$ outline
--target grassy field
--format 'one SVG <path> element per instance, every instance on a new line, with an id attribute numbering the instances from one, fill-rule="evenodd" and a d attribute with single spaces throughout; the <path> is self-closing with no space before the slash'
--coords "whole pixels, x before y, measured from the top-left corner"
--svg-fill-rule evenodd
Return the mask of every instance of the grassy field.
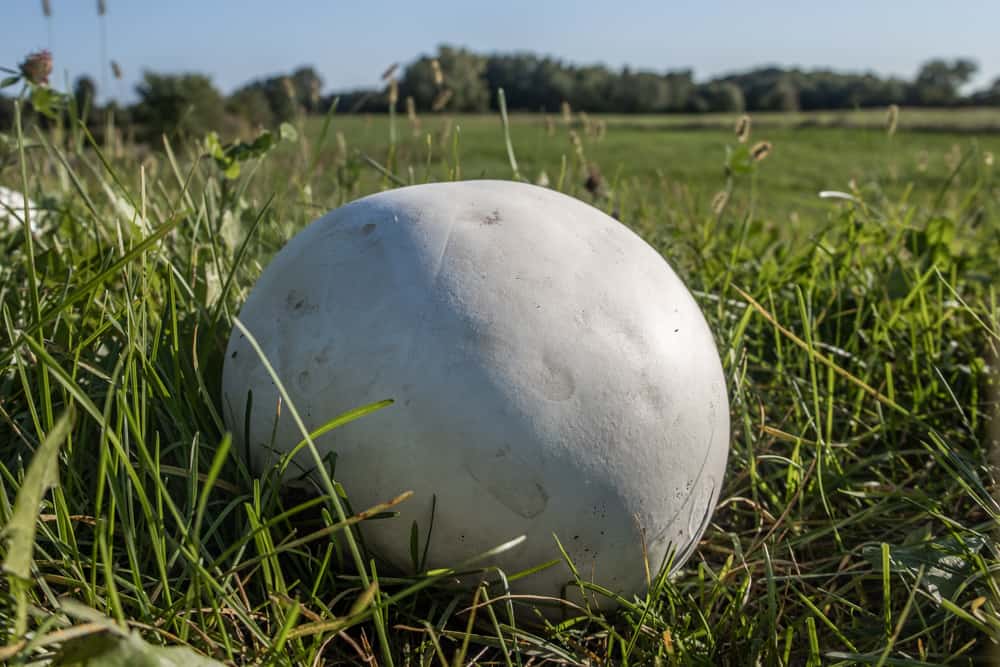
<path id="1" fill-rule="evenodd" d="M 1000 253 L 1000 134 L 907 131 L 905 111 L 893 137 L 883 128 L 826 128 L 757 123 L 747 143 L 739 143 L 729 120 L 714 129 L 668 128 L 658 118 L 565 124 L 536 116 L 513 116 L 508 138 L 499 117 L 420 118 L 334 117 L 328 126 L 313 118 L 234 174 L 228 157 L 205 159 L 203 144 L 176 141 L 169 154 L 107 144 L 99 154 L 76 131 L 15 137 L 0 184 L 26 191 L 39 205 L 36 234 L 0 226 L 0 520 L 7 585 L 0 594 L 1 661 L 20 665 L 60 656 L 69 665 L 95 653 L 127 665 L 167 644 L 178 664 L 196 664 L 188 650 L 228 664 L 955 665 L 985 661 L 1000 632 L 1000 551 L 990 442 L 1000 328 L 997 257 Z M 221 361 L 233 318 L 269 257 L 312 218 L 348 200 L 401 183 L 483 177 L 541 179 L 553 186 L 613 213 L 665 255 L 696 295 L 715 334 L 729 383 L 734 433 L 723 498 L 695 555 L 674 577 L 656 577 L 648 596 L 619 601 L 619 612 L 575 611 L 558 623 L 513 610 L 499 577 L 475 592 L 453 586 L 455 570 L 391 573 L 362 553 L 360 573 L 350 554 L 358 517 L 338 521 L 339 496 L 281 492 L 273 477 L 249 472 L 219 419 Z M 769 140 L 771 152 L 755 162 L 747 148 Z"/>
<path id="2" fill-rule="evenodd" d="M 885 113 L 865 112 L 864 117 L 881 123 L 874 127 L 797 127 L 792 122 L 763 124 L 754 116 L 751 143 L 767 139 L 774 147 L 758 174 L 758 210 L 762 218 L 783 223 L 807 213 L 817 215 L 830 208 L 815 196 L 822 190 L 849 190 L 853 181 L 860 190 L 880 200 L 900 200 L 911 187 L 917 193 L 941 188 L 960 160 L 974 150 L 979 156 L 1000 155 L 1000 133 L 971 135 L 952 130 L 913 132 L 902 129 L 908 113 L 900 114 L 900 129 L 890 137 L 885 128 Z M 577 117 L 570 126 L 581 140 L 583 162 L 596 164 L 608 186 L 620 193 L 622 201 L 655 197 L 672 211 L 701 216 L 714 194 L 725 187 L 726 147 L 736 145 L 733 129 L 735 116 L 713 119 L 709 116 L 605 116 L 589 118 L 590 134 Z M 397 120 L 395 159 L 401 167 L 398 176 L 407 182 L 449 178 L 454 171 L 456 146 L 462 178 L 512 177 L 500 118 L 495 116 L 418 117 L 418 129 L 404 117 Z M 561 119 L 553 116 L 548 124 L 543 116 L 512 115 L 510 133 L 520 174 L 527 180 L 537 181 L 543 171 L 551 185 L 558 187 L 564 155 L 567 162 L 563 188 L 580 188 L 587 172 L 580 163 L 580 154 Z M 337 124 L 351 150 L 358 150 L 383 163 L 387 160 L 390 133 L 386 116 L 347 116 Z M 983 112 L 953 112 L 953 127 L 960 127 Z M 940 113 L 921 112 L 945 128 Z M 607 125 L 602 137 L 594 126 L 602 121 Z M 705 130 L 687 127 L 696 122 L 707 123 Z M 987 166 L 974 164 L 964 177 Z"/>
<path id="3" fill-rule="evenodd" d="M 905 109 L 897 120 L 898 129 L 902 131 L 975 133 L 980 134 L 1000 132 L 1000 109 L 987 107 L 982 108 L 946 109 L 921 108 Z M 754 114 L 754 122 L 759 127 L 775 127 L 779 128 L 808 127 L 885 130 L 887 123 L 888 112 L 883 109 L 857 109 L 853 110 L 791 112 L 760 112 Z M 683 114 L 647 115 L 601 115 L 611 126 L 661 129 L 678 128 L 694 129 L 698 128 L 729 129 L 733 124 L 733 113 L 706 113 L 694 115 Z"/>

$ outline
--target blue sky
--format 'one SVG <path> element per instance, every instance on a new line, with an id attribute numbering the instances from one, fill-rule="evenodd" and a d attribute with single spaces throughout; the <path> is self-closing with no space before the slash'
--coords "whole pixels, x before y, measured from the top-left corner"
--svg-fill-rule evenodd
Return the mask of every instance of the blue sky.
<path id="1" fill-rule="evenodd" d="M 440 42 L 461 45 L 480 51 L 530 50 L 577 62 L 654 69 L 693 68 L 697 79 L 768 63 L 878 72 L 911 78 L 922 61 L 934 56 L 974 58 L 981 67 L 974 84 L 979 87 L 1000 76 L 1000 0 L 968 0 L 960 3 L 920 0 L 844 0 L 837 2 L 778 0 L 760 2 L 608 0 L 522 0 L 449 2 L 323 1 L 107 0 L 108 58 L 120 62 L 126 79 L 119 83 L 101 69 L 100 31 L 95 0 L 52 0 L 51 34 L 38 0 L 5 0 L 0 7 L 0 65 L 15 66 L 28 51 L 51 47 L 55 58 L 57 84 L 85 73 L 109 83 L 103 94 L 128 97 L 142 70 L 205 72 L 226 93 L 252 77 L 287 71 L 301 64 L 313 64 L 324 78 L 326 91 L 372 85 L 387 65 L 433 51 Z"/>

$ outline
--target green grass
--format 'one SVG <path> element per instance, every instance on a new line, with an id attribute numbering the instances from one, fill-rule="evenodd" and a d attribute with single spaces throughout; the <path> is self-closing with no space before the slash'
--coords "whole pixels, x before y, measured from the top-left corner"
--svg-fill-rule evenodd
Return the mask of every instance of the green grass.
<path id="1" fill-rule="evenodd" d="M 943 108 L 905 108 L 898 121 L 898 128 L 903 131 L 963 132 L 981 134 L 1000 131 L 1000 111 L 994 107 L 971 107 L 958 110 Z M 858 109 L 850 110 L 790 112 L 754 112 L 754 123 L 759 127 L 789 128 L 793 127 L 812 128 L 810 127 L 884 130 L 887 122 L 887 112 L 883 109 Z M 704 113 L 698 114 L 632 115 L 616 114 L 601 115 L 611 126 L 666 129 L 673 128 L 701 128 L 730 129 L 733 124 L 733 113 Z"/>
<path id="2" fill-rule="evenodd" d="M 752 142 L 768 139 L 775 148 L 758 174 L 759 197 L 756 207 L 762 217 L 774 222 L 788 222 L 793 215 L 821 218 L 829 207 L 816 197 L 819 190 L 848 190 L 852 180 L 871 195 L 899 200 L 911 186 L 918 192 L 939 189 L 960 158 L 972 149 L 1000 156 L 1000 133 L 971 135 L 951 130 L 936 132 L 911 132 L 901 129 L 890 138 L 884 127 L 885 113 L 878 112 L 879 127 L 822 128 L 760 123 L 754 115 Z M 736 143 L 733 133 L 734 118 L 731 114 L 700 130 L 686 129 L 684 122 L 709 122 L 701 116 L 594 116 L 591 121 L 605 120 L 608 130 L 603 138 L 589 137 L 577 120 L 573 126 L 583 141 L 584 161 L 596 163 L 608 184 L 622 191 L 623 200 L 655 196 L 672 210 L 683 208 L 689 215 L 702 216 L 715 193 L 724 187 L 725 147 Z M 436 161 L 443 158 L 450 163 L 457 140 L 462 178 L 511 177 L 500 116 L 420 117 L 420 128 L 416 133 L 404 117 L 397 122 L 399 138 L 394 155 L 401 179 L 410 181 L 409 166 L 416 181 L 449 178 L 450 171 Z M 554 117 L 551 134 L 543 116 L 513 115 L 510 131 L 522 177 L 535 182 L 544 171 L 551 185 L 558 185 L 563 155 L 568 159 L 565 186 L 579 189 L 584 180 L 576 163 L 578 157 L 561 120 Z M 388 158 L 388 119 L 376 116 L 347 116 L 336 122 L 352 149 L 361 150 L 382 163 Z M 961 128 L 969 116 L 980 112 L 953 112 L 953 128 Z M 426 170 L 428 133 L 432 134 L 430 171 Z M 949 196 L 961 196 L 961 189 L 952 189 Z M 901 114 L 900 126 L 904 127 L 908 114 Z"/>
<path id="3" fill-rule="evenodd" d="M 8 586 L 0 592 L 1 659 L 17 665 L 83 650 L 132 655 L 153 650 L 132 635 L 236 664 L 524 665 L 541 663 L 663 665 L 969 664 L 1000 637 L 997 524 L 989 446 L 990 383 L 1000 337 L 997 258 L 1000 253 L 1000 184 L 989 156 L 1000 153 L 999 137 L 868 129 L 756 128 L 753 139 L 773 142 L 771 155 L 726 175 L 726 147 L 739 147 L 730 129 L 650 129 L 609 123 L 602 140 L 579 129 L 579 150 L 558 120 L 550 137 L 543 117 L 512 116 L 510 138 L 520 172 L 617 214 L 666 256 L 697 296 L 717 338 L 729 383 L 734 428 L 729 468 L 720 504 L 696 553 L 674 578 L 658 576 L 647 597 L 622 601 L 614 615 L 585 610 L 557 624 L 515 613 L 496 572 L 493 586 L 472 591 L 453 586 L 455 569 L 402 575 L 371 559 L 352 530 L 373 514 L 383 518 L 402 497 L 375 508 L 351 508 L 339 495 L 335 469 L 314 490 L 280 489 L 273 474 L 251 475 L 220 419 L 219 388 L 223 352 L 237 310 L 268 259 L 294 232 L 331 207 L 398 182 L 512 176 L 502 123 L 495 117 L 424 118 L 420 133 L 399 118 L 393 145 L 386 118 L 334 117 L 327 133 L 313 120 L 261 159 L 244 162 L 238 179 L 228 181 L 194 142 L 175 142 L 170 153 L 88 148 L 77 130 L 15 137 L 19 151 L 0 183 L 26 191 L 48 210 L 35 237 L 18 228 L 0 232 L 0 518 Z M 607 185 L 597 198 L 582 187 L 589 162 L 598 165 Z M 851 199 L 819 199 L 818 190 L 844 190 Z"/>

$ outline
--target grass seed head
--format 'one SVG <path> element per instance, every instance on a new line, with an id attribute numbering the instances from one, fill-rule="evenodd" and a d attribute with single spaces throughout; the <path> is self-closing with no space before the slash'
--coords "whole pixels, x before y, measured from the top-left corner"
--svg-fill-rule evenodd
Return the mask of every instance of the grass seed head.
<path id="1" fill-rule="evenodd" d="M 450 117 L 446 117 L 444 122 L 439 132 L 438 140 L 441 147 L 443 149 L 447 147 L 450 140 L 453 128 L 453 119 Z"/>
<path id="2" fill-rule="evenodd" d="M 413 136 L 416 137 L 420 135 L 421 122 L 416 112 L 415 99 L 411 96 L 407 96 L 405 99 L 405 104 L 408 121 L 411 127 Z"/>
<path id="3" fill-rule="evenodd" d="M 751 157 L 754 162 L 759 162 L 765 159 L 771 152 L 772 148 L 772 144 L 767 141 L 759 141 L 751 149 Z"/>
<path id="4" fill-rule="evenodd" d="M 113 75 L 116 80 L 121 80 L 123 76 L 122 69 L 117 61 L 112 60 L 110 64 Z"/>
<path id="5" fill-rule="evenodd" d="M 711 201 L 711 207 L 713 214 L 717 216 L 721 214 L 728 202 L 729 194 L 727 191 L 724 190 L 717 192 Z"/>
<path id="6" fill-rule="evenodd" d="M 576 130 L 569 130 L 569 138 L 570 142 L 574 149 L 577 154 L 582 157 L 583 148 L 583 144 L 582 140 L 580 136 Z"/>
<path id="7" fill-rule="evenodd" d="M 107 11 L 106 3 L 105 0 L 97 0 L 97 11 L 99 16 L 105 16 Z"/>
<path id="8" fill-rule="evenodd" d="M 887 133 L 890 137 L 894 135 L 896 131 L 899 117 L 899 106 L 895 104 L 890 104 L 887 110 Z"/>
<path id="9" fill-rule="evenodd" d="M 41 2 L 43 14 L 46 18 L 50 18 L 52 14 L 51 4 L 50 0 L 43 0 Z"/>
<path id="10" fill-rule="evenodd" d="M 281 83 L 284 91 L 289 100 L 296 101 L 296 92 L 294 84 L 290 77 L 286 76 L 282 78 Z"/>
<path id="11" fill-rule="evenodd" d="M 439 88 L 443 86 L 444 82 L 444 78 L 442 70 L 439 61 L 436 59 L 431 59 L 431 65 L 432 71 L 435 84 Z"/>
<path id="12" fill-rule="evenodd" d="M 346 158 L 347 154 L 347 142 L 343 131 L 338 130 L 335 135 L 336 139 L 337 153 L 338 158 Z"/>
<path id="13" fill-rule="evenodd" d="M 749 115 L 745 114 L 739 117 L 735 126 L 735 133 L 739 142 L 741 143 L 745 143 L 749 140 L 751 129 L 751 120 Z"/>
<path id="14" fill-rule="evenodd" d="M 590 164 L 588 167 L 588 175 L 584 184 L 585 189 L 594 196 L 598 196 L 604 192 L 604 180 L 599 168 L 596 164 Z"/>
<path id="15" fill-rule="evenodd" d="M 398 62 L 392 64 L 387 68 L 383 72 L 380 77 L 382 81 L 387 81 L 393 77 L 399 66 Z"/>
<path id="16" fill-rule="evenodd" d="M 565 125 L 570 125 L 572 118 L 572 110 L 569 102 L 564 100 L 561 104 L 561 109 L 562 119 Z"/>
<path id="17" fill-rule="evenodd" d="M 992 167 L 994 164 L 994 154 L 990 151 L 985 151 L 983 155 L 983 162 L 986 167 Z"/>
<path id="18" fill-rule="evenodd" d="M 453 95 L 453 92 L 449 89 L 444 89 L 437 95 L 432 103 L 432 111 L 440 111 L 444 109 Z"/>

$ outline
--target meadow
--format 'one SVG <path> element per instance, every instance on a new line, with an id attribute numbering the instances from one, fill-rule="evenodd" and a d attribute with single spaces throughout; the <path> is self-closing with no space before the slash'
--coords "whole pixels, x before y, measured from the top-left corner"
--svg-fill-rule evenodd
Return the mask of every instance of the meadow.
<path id="1" fill-rule="evenodd" d="M 737 137 L 734 117 L 510 116 L 340 116 L 305 118 L 279 132 L 227 148 L 211 138 L 178 139 L 148 150 L 107 135 L 95 143 L 76 127 L 15 133 L 0 149 L 0 185 L 26 191 L 38 204 L 33 235 L 20 225 L 0 226 L 0 504 L 6 586 L 0 593 L 1 662 L 26 664 L 55 659 L 72 666 L 95 656 L 113 664 L 139 664 L 140 656 L 183 664 L 587 665 L 964 665 L 986 660 L 1000 636 L 1000 506 L 994 498 L 997 347 L 1000 343 L 997 257 L 1000 252 L 1000 138 L 976 110 L 910 120 L 905 109 L 894 129 L 875 111 L 849 122 L 754 117 L 749 136 Z M 249 471 L 220 418 L 219 387 L 223 353 L 237 310 L 271 255 L 310 219 L 364 194 L 415 182 L 484 177 L 542 182 L 612 213 L 664 254 L 696 296 L 715 334 L 729 384 L 733 433 L 726 483 L 710 526 L 692 559 L 671 576 L 654 570 L 646 597 L 617 600 L 617 613 L 575 608 L 559 622 L 531 613 L 531 601 L 507 597 L 498 572 L 474 592 L 454 586 L 455 575 L 477 564 L 393 573 L 364 549 L 357 523 L 391 519 L 392 503 L 365 509 L 315 488 L 281 489 L 274 474 Z M 598 596 L 616 596 L 584 581 L 571 581 Z"/>

